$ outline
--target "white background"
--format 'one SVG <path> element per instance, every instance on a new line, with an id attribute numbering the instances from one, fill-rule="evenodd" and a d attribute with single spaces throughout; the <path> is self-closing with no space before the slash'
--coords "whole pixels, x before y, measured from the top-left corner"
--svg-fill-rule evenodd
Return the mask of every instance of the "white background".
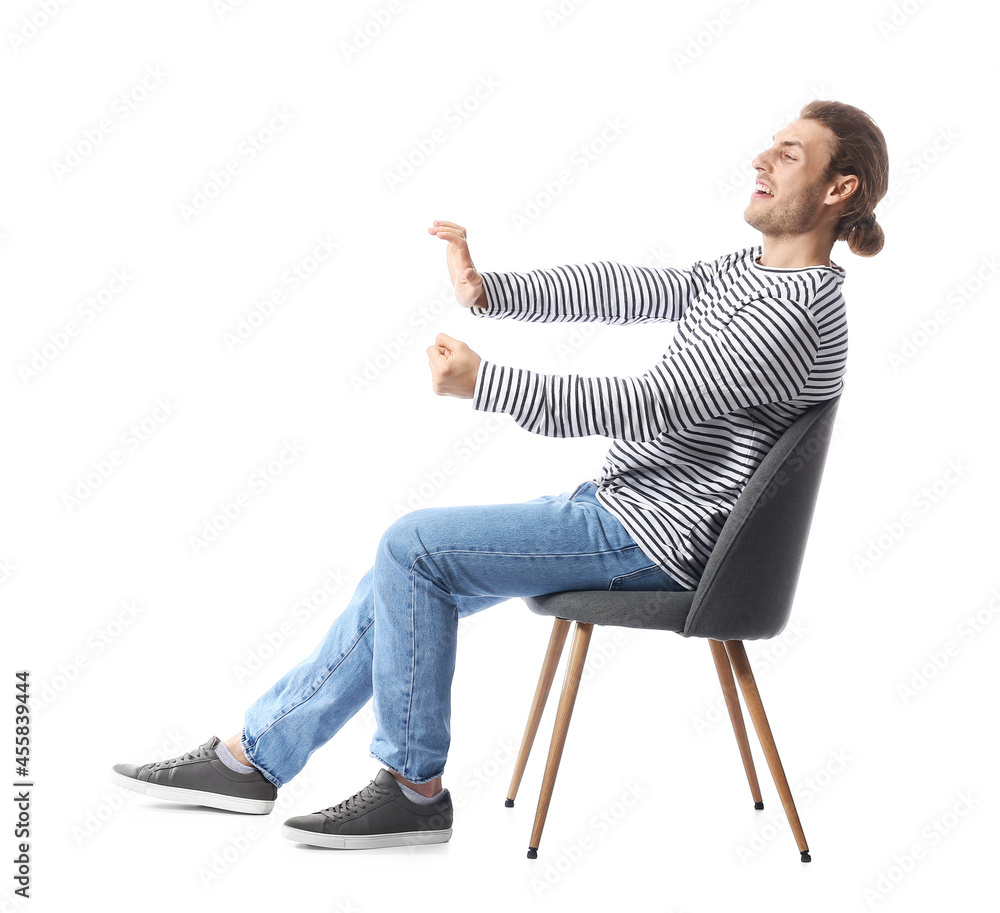
<path id="1" fill-rule="evenodd" d="M 12 901 L 15 807 L 4 811 L 3 910 L 60 911 L 85 899 L 103 909 L 491 910 L 640 908 L 658 911 L 936 909 L 972 906 L 996 848 L 995 723 L 997 609 L 995 457 L 996 233 L 995 9 L 974 3 L 608 2 L 279 2 L 68 3 L 52 16 L 24 0 L 3 5 L 0 378 L 5 436 L 1 536 L 4 672 L 32 671 L 32 900 Z M 343 800 L 373 777 L 370 713 L 363 713 L 313 757 L 271 816 L 256 818 L 147 800 L 108 783 L 111 764 L 174 755 L 240 729 L 243 708 L 311 649 L 348 597 L 397 507 L 514 501 L 570 489 L 599 471 L 607 440 L 544 440 L 430 391 L 425 350 L 440 329 L 494 360 L 559 374 L 640 372 L 664 351 L 671 328 L 574 328 L 473 320 L 456 305 L 446 306 L 445 244 L 425 232 L 433 218 L 464 224 L 479 269 L 519 270 L 604 259 L 683 268 L 759 241 L 744 219 L 753 156 L 814 97 L 841 99 L 870 112 L 888 138 L 893 189 L 877 211 L 887 239 L 882 254 L 864 261 L 838 243 L 832 257 L 846 269 L 851 342 L 849 375 L 791 624 L 776 641 L 748 645 L 815 861 L 802 866 L 759 751 L 766 811 L 754 812 L 706 644 L 670 635 L 598 628 L 537 862 L 524 858 L 554 704 L 548 710 L 515 810 L 502 803 L 549 627 L 515 600 L 463 623 L 454 693 L 453 742 L 445 779 L 459 807 L 453 840 L 440 848 L 343 853 L 308 850 L 280 837 L 280 821 Z M 224 340 L 296 263 L 314 271 L 238 346 Z M 243 492 L 241 514 L 204 549 L 191 540 Z M 253 485 L 289 441 L 299 451 L 263 491 Z M 99 314 L 87 304 L 123 270 L 130 282 Z M 334 593 L 313 614 L 294 607 L 325 583 Z M 308 260 L 321 238 L 337 248 L 324 263 Z M 563 169 L 571 176 L 554 200 L 542 193 Z M 91 474 L 116 450 L 122 457 L 105 479 Z M 12 759 L 12 707 L 0 755 Z M 224 185 L 214 176 L 232 160 L 240 170 Z"/>

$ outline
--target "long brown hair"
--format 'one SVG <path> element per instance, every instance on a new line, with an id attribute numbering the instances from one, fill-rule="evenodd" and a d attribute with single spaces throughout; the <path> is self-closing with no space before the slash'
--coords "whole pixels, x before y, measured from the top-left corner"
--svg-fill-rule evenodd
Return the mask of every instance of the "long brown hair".
<path id="1" fill-rule="evenodd" d="M 884 234 L 872 211 L 888 190 L 888 155 L 884 134 L 867 113 L 856 107 L 835 101 L 816 100 L 805 105 L 800 112 L 800 117 L 817 121 L 833 132 L 834 140 L 830 162 L 824 179 L 830 179 L 836 174 L 858 176 L 859 186 L 851 196 L 839 220 L 837 240 L 846 240 L 851 251 L 860 256 L 870 257 L 878 253 L 884 245 Z"/>

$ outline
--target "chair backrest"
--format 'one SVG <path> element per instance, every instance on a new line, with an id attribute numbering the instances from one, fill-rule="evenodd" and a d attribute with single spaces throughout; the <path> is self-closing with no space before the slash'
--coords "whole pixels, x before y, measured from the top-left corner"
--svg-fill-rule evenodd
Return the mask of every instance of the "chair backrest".
<path id="1" fill-rule="evenodd" d="M 760 639 L 776 636 L 788 621 L 840 396 L 808 408 L 788 427 L 751 476 L 725 524 L 700 581 L 682 634 L 722 640 Z"/>

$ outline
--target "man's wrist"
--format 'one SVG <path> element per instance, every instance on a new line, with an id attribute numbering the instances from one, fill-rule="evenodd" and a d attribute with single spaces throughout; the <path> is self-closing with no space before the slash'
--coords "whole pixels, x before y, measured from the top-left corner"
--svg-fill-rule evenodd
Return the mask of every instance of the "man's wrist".
<path id="1" fill-rule="evenodd" d="M 491 299 L 489 288 L 491 279 L 485 273 L 479 273 L 483 280 L 479 294 L 475 300 L 468 308 L 469 312 L 476 317 L 496 316 L 496 306 L 492 303 L 498 299 L 495 293 Z"/>

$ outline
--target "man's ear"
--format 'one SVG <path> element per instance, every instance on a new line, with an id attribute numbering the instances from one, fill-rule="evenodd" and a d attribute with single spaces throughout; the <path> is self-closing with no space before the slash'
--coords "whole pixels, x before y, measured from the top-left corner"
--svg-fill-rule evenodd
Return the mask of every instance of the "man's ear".
<path id="1" fill-rule="evenodd" d="M 826 203 L 833 204 L 845 203 L 858 189 L 860 183 L 857 175 L 844 175 L 838 174 L 834 176 L 834 186 L 828 193 Z"/>

